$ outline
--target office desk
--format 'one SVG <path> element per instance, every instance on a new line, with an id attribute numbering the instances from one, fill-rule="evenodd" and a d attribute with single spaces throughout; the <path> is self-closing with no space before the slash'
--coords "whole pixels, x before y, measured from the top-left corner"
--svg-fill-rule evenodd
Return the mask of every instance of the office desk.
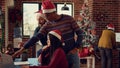
<path id="1" fill-rule="evenodd" d="M 21 61 L 21 59 L 20 58 L 16 58 L 14 62 L 14 64 L 16 67 L 17 68 L 21 68 L 27 66 L 39 66 L 40 65 L 38 61 L 38 58 L 28 58 L 28 61 Z"/>

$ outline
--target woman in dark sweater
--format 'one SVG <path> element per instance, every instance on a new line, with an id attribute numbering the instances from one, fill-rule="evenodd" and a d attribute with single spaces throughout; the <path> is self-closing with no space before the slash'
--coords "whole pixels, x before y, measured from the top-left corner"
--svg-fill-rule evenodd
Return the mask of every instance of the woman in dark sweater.
<path id="1" fill-rule="evenodd" d="M 43 54 L 41 54 L 41 62 L 42 66 L 33 66 L 29 68 L 68 68 L 68 64 L 67 60 L 66 55 L 62 47 L 64 45 L 62 41 L 62 35 L 60 31 L 58 30 L 52 30 L 54 31 L 50 31 L 48 34 L 48 48 L 44 49 L 49 51 L 48 52 L 47 54 L 43 56 Z M 44 57 L 48 57 L 48 60 L 44 60 Z M 47 61 L 48 65 L 47 64 L 45 65 L 44 61 Z M 44 50 L 43 51 L 44 53 Z"/>

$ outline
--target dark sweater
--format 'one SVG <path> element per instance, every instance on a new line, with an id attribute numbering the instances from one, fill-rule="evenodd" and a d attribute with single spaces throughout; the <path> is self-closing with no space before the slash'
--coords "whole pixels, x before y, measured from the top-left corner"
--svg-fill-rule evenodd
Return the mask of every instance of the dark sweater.
<path id="1" fill-rule="evenodd" d="M 37 35 L 38 31 L 39 33 L 40 27 L 41 26 L 37 26 L 35 30 L 34 29 L 34 34 L 32 35 Z"/>

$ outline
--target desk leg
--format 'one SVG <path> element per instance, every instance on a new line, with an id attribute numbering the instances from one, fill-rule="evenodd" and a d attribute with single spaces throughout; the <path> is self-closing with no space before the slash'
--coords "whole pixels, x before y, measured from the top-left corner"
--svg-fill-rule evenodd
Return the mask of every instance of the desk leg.
<path id="1" fill-rule="evenodd" d="M 90 64 L 91 66 L 90 62 L 91 58 L 88 58 L 87 61 L 87 68 L 90 68 Z"/>
<path id="2" fill-rule="evenodd" d="M 95 68 L 95 57 L 92 57 L 92 68 Z"/>

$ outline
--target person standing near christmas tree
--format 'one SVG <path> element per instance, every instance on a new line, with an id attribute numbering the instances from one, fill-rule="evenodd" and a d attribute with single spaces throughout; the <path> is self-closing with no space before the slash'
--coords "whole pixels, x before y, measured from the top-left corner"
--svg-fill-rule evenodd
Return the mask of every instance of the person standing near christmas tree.
<path id="1" fill-rule="evenodd" d="M 116 43 L 115 34 L 114 29 L 115 31 L 115 29 L 113 24 L 111 23 L 107 25 L 107 29 L 103 30 L 102 33 L 102 34 L 99 40 L 98 46 L 100 51 L 101 57 L 101 62 L 102 68 L 112 68 L 112 50 L 115 46 L 116 45 L 115 41 Z"/>

